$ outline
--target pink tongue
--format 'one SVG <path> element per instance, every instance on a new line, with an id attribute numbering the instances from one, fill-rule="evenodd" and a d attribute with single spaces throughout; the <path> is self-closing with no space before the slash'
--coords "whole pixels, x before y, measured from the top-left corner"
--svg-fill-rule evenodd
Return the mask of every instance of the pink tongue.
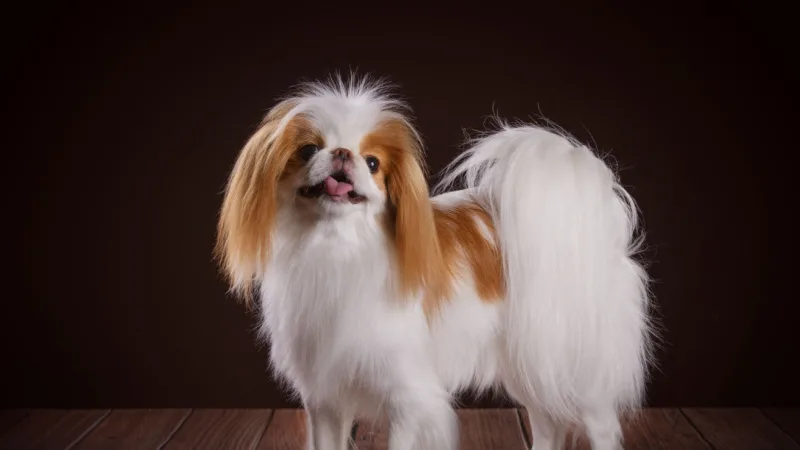
<path id="1" fill-rule="evenodd" d="M 344 195 L 353 190 L 353 186 L 349 183 L 343 182 L 339 182 L 332 177 L 328 177 L 324 182 L 325 186 L 325 191 L 328 195 L 333 196 L 340 196 Z"/>

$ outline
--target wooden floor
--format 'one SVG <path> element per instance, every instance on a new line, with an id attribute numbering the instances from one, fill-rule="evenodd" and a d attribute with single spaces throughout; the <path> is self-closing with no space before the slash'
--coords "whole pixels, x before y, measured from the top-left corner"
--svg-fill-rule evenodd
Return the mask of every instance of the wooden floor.
<path id="1" fill-rule="evenodd" d="M 305 414 L 302 410 L 215 409 L 89 410 L 0 410 L 0 448 L 20 450 L 49 449 L 223 449 L 304 450 Z M 744 449 L 749 450 L 800 449 L 800 409 L 645 409 L 636 421 L 624 424 L 627 449 Z M 463 450 L 524 450 L 530 448 L 532 438 L 524 410 L 506 409 L 461 409 L 459 413 Z M 386 433 L 378 427 L 362 424 L 354 428 L 354 448 L 361 450 L 387 449 Z M 572 449 L 588 449 L 588 444 L 580 439 Z"/>

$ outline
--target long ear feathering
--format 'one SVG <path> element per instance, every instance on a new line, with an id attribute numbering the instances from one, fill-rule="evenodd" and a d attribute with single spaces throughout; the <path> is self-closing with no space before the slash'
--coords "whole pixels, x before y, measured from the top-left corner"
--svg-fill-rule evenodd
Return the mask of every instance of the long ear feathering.
<path id="1" fill-rule="evenodd" d="M 393 162 L 394 167 L 387 183 L 390 201 L 393 207 L 393 228 L 400 275 L 401 294 L 412 295 L 424 289 L 427 296 L 438 297 L 446 295 L 447 273 L 437 233 L 427 180 L 421 140 L 412 126 L 405 120 L 393 120 L 384 127 L 383 133 L 400 148 Z"/>
<path id="2" fill-rule="evenodd" d="M 252 301 L 252 289 L 259 273 L 264 269 L 270 247 L 272 228 L 277 208 L 277 185 L 291 154 L 284 151 L 278 151 L 276 138 L 285 127 L 296 102 L 284 100 L 269 111 L 255 133 L 250 137 L 240 152 L 228 181 L 218 222 L 215 252 L 234 292 L 242 296 L 249 307 Z"/>

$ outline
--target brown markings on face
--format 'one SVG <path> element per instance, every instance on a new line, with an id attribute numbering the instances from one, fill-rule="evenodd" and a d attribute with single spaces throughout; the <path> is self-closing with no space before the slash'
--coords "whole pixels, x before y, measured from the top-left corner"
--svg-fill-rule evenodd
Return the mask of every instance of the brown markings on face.
<path id="1" fill-rule="evenodd" d="M 281 181 L 287 180 L 303 170 L 308 163 L 301 158 L 299 151 L 303 146 L 312 144 L 318 146 L 321 150 L 325 145 L 322 136 L 310 120 L 303 116 L 299 116 L 294 118 L 288 125 L 283 137 L 284 143 L 286 150 L 291 153 L 281 177 Z"/>
<path id="2" fill-rule="evenodd" d="M 450 282 L 459 276 L 458 270 L 469 270 L 473 278 L 478 295 L 485 302 L 496 302 L 501 300 L 505 293 L 505 283 L 502 256 L 497 244 L 496 232 L 490 214 L 481 206 L 471 201 L 451 207 L 434 207 L 434 218 L 437 232 L 445 264 L 448 269 Z M 445 298 L 429 297 L 425 304 L 425 313 L 429 316 L 438 310 Z M 488 229 L 490 239 L 485 235 Z"/>

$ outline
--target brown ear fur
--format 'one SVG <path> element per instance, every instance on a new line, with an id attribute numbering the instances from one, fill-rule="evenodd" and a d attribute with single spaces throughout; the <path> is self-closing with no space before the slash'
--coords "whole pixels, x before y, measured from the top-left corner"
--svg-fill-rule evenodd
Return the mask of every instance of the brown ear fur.
<path id="1" fill-rule="evenodd" d="M 412 294 L 424 291 L 425 297 L 439 298 L 448 294 L 448 273 L 444 263 L 434 219 L 434 215 L 424 170 L 421 145 L 410 125 L 400 120 L 393 120 L 383 124 L 373 136 L 391 151 L 390 166 L 387 176 L 387 190 L 393 209 L 391 217 L 399 268 L 401 294 Z"/>
<path id="2" fill-rule="evenodd" d="M 295 149 L 285 145 L 284 140 L 274 135 L 280 122 L 294 105 L 289 102 L 282 102 L 273 108 L 266 116 L 255 133 L 250 138 L 240 152 L 227 184 L 218 224 L 215 253 L 234 291 L 243 296 L 247 305 L 251 305 L 253 283 L 258 273 L 263 270 L 269 256 L 272 229 L 277 207 L 277 187 L 285 168 Z"/>

